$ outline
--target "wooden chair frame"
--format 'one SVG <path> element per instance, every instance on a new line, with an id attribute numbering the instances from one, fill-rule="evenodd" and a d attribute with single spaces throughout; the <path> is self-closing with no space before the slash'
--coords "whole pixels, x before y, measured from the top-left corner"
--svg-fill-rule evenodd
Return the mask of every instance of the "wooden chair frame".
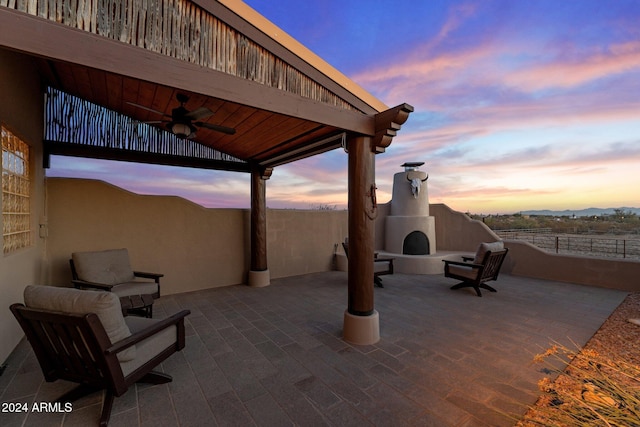
<path id="1" fill-rule="evenodd" d="M 21 304 L 12 304 L 10 308 L 26 335 L 38 360 L 46 381 L 51 382 L 60 379 L 81 384 L 56 400 L 59 402 L 71 402 L 90 393 L 104 389 L 105 395 L 99 426 L 107 426 L 109 420 L 114 398 L 123 395 L 132 384 L 139 382 L 158 384 L 170 382 L 172 378 L 168 375 L 152 370 L 175 352 L 182 350 L 185 345 L 184 317 L 190 314 L 190 310 L 184 310 L 170 317 L 156 322 L 152 325 L 122 340 L 112 344 L 96 313 L 72 314 L 29 308 Z M 164 349 L 137 369 L 125 376 L 117 357 L 118 353 L 165 329 L 176 325 L 176 339 L 174 344 Z"/>
<path id="2" fill-rule="evenodd" d="M 69 262 L 72 275 L 72 283 L 76 289 L 97 289 L 112 292 L 112 288 L 118 285 L 111 285 L 87 281 L 79 279 L 73 259 L 69 259 Z M 142 278 L 153 279 L 157 286 L 158 291 L 152 294 L 150 294 L 154 300 L 160 298 L 160 278 L 164 277 L 164 274 L 137 271 L 133 271 L 134 277 Z M 153 308 L 151 304 L 143 310 L 136 310 L 138 309 L 131 310 L 132 314 L 142 315 L 146 317 L 152 317 L 153 313 Z"/>
<path id="3" fill-rule="evenodd" d="M 383 270 L 376 271 L 374 267 L 374 284 L 380 288 L 384 288 L 382 280 L 379 276 L 390 274 L 393 274 L 394 270 L 394 266 L 393 264 L 394 258 L 382 257 L 378 257 L 377 254 L 374 254 L 373 262 L 381 265 L 387 262 L 387 269 Z M 348 259 L 348 242 L 343 242 L 342 245 Z"/>
<path id="4" fill-rule="evenodd" d="M 487 281 L 493 281 L 497 280 L 502 264 L 508 252 L 507 247 L 499 251 L 486 251 L 482 263 L 467 262 L 474 259 L 469 257 L 464 257 L 462 262 L 458 261 L 444 260 L 445 265 L 444 276 L 450 278 L 461 280 L 458 284 L 451 286 L 451 289 L 458 289 L 466 287 L 473 287 L 480 298 L 482 295 L 480 288 L 488 290 L 491 292 L 497 292 L 496 289 L 486 284 Z M 461 266 L 469 269 L 469 274 L 458 274 L 450 269 L 450 266 Z"/>

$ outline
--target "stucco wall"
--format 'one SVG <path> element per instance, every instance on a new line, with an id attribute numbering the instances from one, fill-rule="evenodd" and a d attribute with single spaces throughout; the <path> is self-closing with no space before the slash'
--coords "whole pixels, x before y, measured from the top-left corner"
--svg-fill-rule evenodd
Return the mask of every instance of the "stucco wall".
<path id="1" fill-rule="evenodd" d="M 31 225 L 32 233 L 31 246 L 7 255 L 0 254 L 0 344 L 0 361 L 4 361 L 14 347 L 23 336 L 18 324 L 8 308 L 10 304 L 22 301 L 23 290 L 28 284 L 41 282 L 46 267 L 43 262 L 44 254 L 44 241 L 38 237 L 38 224 L 44 215 L 44 191 L 42 163 L 43 115 L 43 95 L 40 90 L 40 80 L 30 59 L 19 54 L 0 49 L 0 122 L 30 146 L 31 188 Z M 0 215 L 0 229 L 2 226 L 2 219 Z"/>
<path id="2" fill-rule="evenodd" d="M 133 268 L 138 270 L 163 273 L 162 286 L 163 295 L 221 286 L 245 283 L 249 265 L 249 211 L 244 209 L 207 209 L 179 197 L 137 195 L 101 181 L 63 178 L 47 178 L 49 230 L 48 250 L 51 273 L 48 282 L 55 285 L 68 285 L 70 280 L 68 260 L 72 252 L 125 247 L 129 250 Z M 275 278 L 331 270 L 334 248 L 347 234 L 347 211 L 321 211 L 267 210 L 268 260 L 271 277 Z"/>
<path id="3" fill-rule="evenodd" d="M 429 204 L 429 215 L 435 217 L 436 241 L 436 251 L 449 251 L 474 252 L 480 243 L 501 240 L 487 225 L 477 220 L 473 220 L 463 213 L 455 211 L 443 204 Z M 380 250 L 384 249 L 385 219 L 390 213 L 390 203 L 379 205 L 378 213 L 375 226 L 375 249 Z"/>
<path id="4" fill-rule="evenodd" d="M 323 271 L 329 271 L 334 269 L 334 250 L 342 251 L 341 243 L 348 235 L 348 211 L 317 211 L 295 210 L 268 210 L 267 215 L 268 239 L 268 260 L 270 272 L 272 278 L 291 276 Z"/>
<path id="5" fill-rule="evenodd" d="M 430 215 L 435 216 L 437 249 L 444 251 L 454 251 L 475 252 L 480 242 L 489 242 L 501 240 L 486 224 L 472 219 L 464 213 L 455 211 L 443 204 L 430 204 Z"/>
<path id="6" fill-rule="evenodd" d="M 623 290 L 630 291 L 640 291 L 640 262 L 629 260 L 553 254 L 542 250 L 526 242 L 505 240 L 505 246 L 510 250 L 500 272 L 521 276 Z M 496 241 L 501 239 L 481 221 L 473 220 L 463 213 L 455 211 L 443 204 L 430 204 L 430 215 L 435 216 L 436 228 L 437 251 L 445 251 L 474 252 L 480 242 Z M 388 205 L 381 206 L 376 226 L 376 248 L 382 248 L 383 242 L 380 236 L 384 236 L 384 218 L 388 213 Z"/>
<path id="7" fill-rule="evenodd" d="M 544 251 L 526 242 L 511 240 L 505 240 L 505 246 L 509 248 L 509 256 L 505 262 L 504 269 L 514 275 L 567 282 L 630 291 L 640 291 L 640 262 L 636 261 L 620 259 L 611 259 L 580 256 L 560 255 Z"/>

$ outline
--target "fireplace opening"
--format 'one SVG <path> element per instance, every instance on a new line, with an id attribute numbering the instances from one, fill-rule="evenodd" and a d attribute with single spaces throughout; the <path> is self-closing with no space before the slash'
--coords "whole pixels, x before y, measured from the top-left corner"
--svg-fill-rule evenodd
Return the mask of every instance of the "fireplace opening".
<path id="1" fill-rule="evenodd" d="M 429 255 L 429 239 L 423 232 L 419 231 L 413 231 L 406 236 L 403 243 L 403 254 L 410 255 Z"/>

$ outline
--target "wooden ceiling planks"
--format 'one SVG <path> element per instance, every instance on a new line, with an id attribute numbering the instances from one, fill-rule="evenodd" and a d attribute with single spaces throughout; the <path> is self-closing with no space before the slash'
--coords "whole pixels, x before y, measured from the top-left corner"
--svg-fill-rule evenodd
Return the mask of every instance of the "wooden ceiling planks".
<path id="1" fill-rule="evenodd" d="M 124 95 L 123 91 L 124 79 L 110 73 L 106 73 L 105 78 L 105 82 L 107 90 L 107 99 L 108 105 L 112 106 L 111 109 L 115 111 L 120 111 L 121 107 L 121 101 Z"/>
<path id="2" fill-rule="evenodd" d="M 139 80 L 128 78 L 123 78 L 122 88 L 123 87 L 122 99 L 120 100 L 119 107 L 118 111 L 122 111 L 126 115 L 130 117 L 134 117 L 134 109 L 137 108 L 128 103 L 134 102 L 138 98 L 140 90 L 141 84 Z"/>
<path id="3" fill-rule="evenodd" d="M 48 61 L 48 68 L 54 71 L 42 74 L 52 87 L 58 87 L 68 93 L 109 109 L 123 113 L 136 121 L 147 122 L 165 131 L 173 109 L 180 105 L 176 95 L 183 94 L 189 97 L 184 107 L 191 111 L 201 107 L 208 107 L 214 114 L 202 120 L 207 123 L 225 126 L 236 129 L 235 135 L 228 135 L 205 128 L 198 128 L 194 141 L 241 159 L 268 163 L 270 157 L 287 158 L 282 153 L 290 149 L 299 152 L 306 152 L 304 145 L 336 132 L 336 128 L 322 125 L 311 121 L 275 113 L 220 99 L 91 68 L 66 63 L 59 61 Z M 163 113 L 163 116 L 128 103 L 140 105 Z"/>
<path id="4" fill-rule="evenodd" d="M 277 157 L 288 151 L 302 148 L 313 141 L 322 139 L 327 136 L 336 132 L 336 129 L 330 128 L 307 122 L 300 125 L 295 133 L 290 133 L 288 138 L 277 138 L 263 151 L 255 155 L 256 159 L 261 162 L 266 162 L 272 157 Z M 274 141 L 280 141 L 277 143 Z"/>

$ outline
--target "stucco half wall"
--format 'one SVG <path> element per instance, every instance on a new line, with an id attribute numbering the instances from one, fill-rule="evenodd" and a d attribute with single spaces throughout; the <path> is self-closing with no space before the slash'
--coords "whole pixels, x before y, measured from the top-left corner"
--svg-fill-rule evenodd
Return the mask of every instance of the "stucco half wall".
<path id="1" fill-rule="evenodd" d="M 599 258 L 575 255 L 563 255 L 546 252 L 526 242 L 507 240 L 505 245 L 510 251 L 503 269 L 514 275 L 566 282 L 635 292 L 640 291 L 640 262 L 626 259 Z"/>
<path id="2" fill-rule="evenodd" d="M 168 294 L 245 283 L 249 267 L 249 244 L 250 212 L 246 209 L 208 209 L 179 197 L 138 195 L 102 181 L 66 178 L 48 178 L 46 183 L 47 195 L 49 284 L 58 285 L 70 285 L 69 259 L 72 252 L 127 247 L 135 270 L 163 273 L 162 294 Z M 268 260 L 271 277 L 276 278 L 332 270 L 335 247 L 347 236 L 348 220 L 346 211 L 267 210 Z"/>

